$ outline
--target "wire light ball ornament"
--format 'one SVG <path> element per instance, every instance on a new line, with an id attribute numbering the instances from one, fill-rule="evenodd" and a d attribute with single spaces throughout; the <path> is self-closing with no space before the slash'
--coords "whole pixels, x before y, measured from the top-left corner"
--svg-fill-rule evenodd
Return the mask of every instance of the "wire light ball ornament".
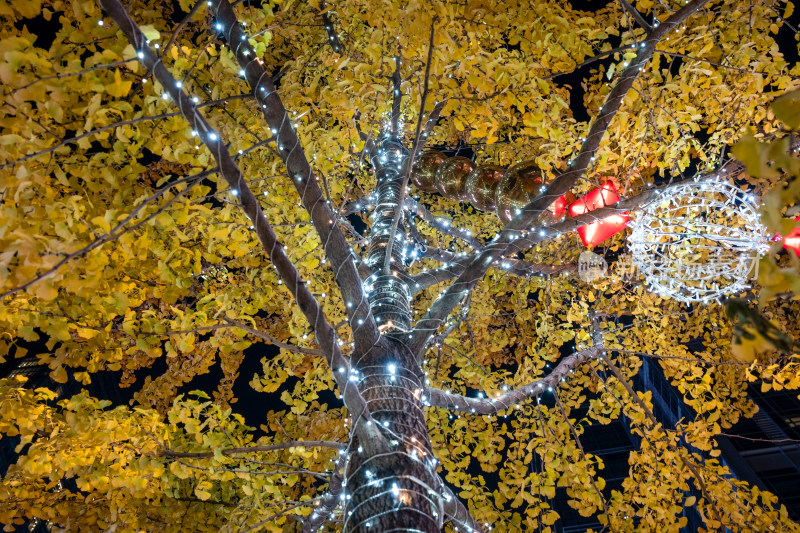
<path id="1" fill-rule="evenodd" d="M 664 191 L 659 198 L 644 207 L 633 224 L 629 244 L 633 260 L 651 290 L 662 296 L 688 303 L 718 300 L 724 296 L 738 293 L 748 288 L 747 281 L 756 268 L 760 256 L 769 250 L 769 234 L 761 222 L 752 195 L 747 195 L 733 185 L 721 180 L 708 180 L 677 185 Z"/>

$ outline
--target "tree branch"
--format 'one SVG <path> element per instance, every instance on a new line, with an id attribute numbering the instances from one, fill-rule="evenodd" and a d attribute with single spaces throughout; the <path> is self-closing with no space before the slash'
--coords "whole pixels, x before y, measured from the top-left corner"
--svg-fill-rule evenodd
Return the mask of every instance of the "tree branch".
<path id="1" fill-rule="evenodd" d="M 241 329 L 257 337 L 262 339 L 279 348 L 292 352 L 304 354 L 308 355 L 321 356 L 323 355 L 321 350 L 301 347 L 285 343 L 282 342 L 263 331 L 254 328 L 242 322 L 226 317 L 222 320 L 234 327 Z"/>
<path id="2" fill-rule="evenodd" d="M 325 447 L 338 449 L 342 450 L 346 449 L 347 444 L 331 441 L 295 441 L 291 442 L 257 446 L 230 448 L 221 450 L 220 453 L 225 456 L 231 456 L 252 453 L 267 452 L 302 447 Z M 196 459 L 211 458 L 215 457 L 215 452 L 182 452 L 166 449 L 151 454 L 170 458 L 191 458 Z"/>
<path id="3" fill-rule="evenodd" d="M 152 120 L 154 121 L 181 115 L 179 111 L 157 115 L 153 115 L 143 116 L 124 121 L 120 121 L 88 131 L 72 137 L 60 139 L 58 143 L 48 148 L 24 156 L 18 159 L 4 163 L 0 166 L 0 170 L 10 166 L 25 162 L 36 157 L 49 154 L 68 144 L 76 143 L 82 139 L 116 128 Z M 234 95 L 216 100 L 204 102 L 197 104 L 197 108 L 210 106 L 225 102 L 252 98 L 251 94 L 245 94 L 241 95 Z"/>
<path id="4" fill-rule="evenodd" d="M 433 388 L 426 389 L 426 400 L 430 406 L 443 408 L 456 412 L 467 412 L 479 415 L 488 415 L 495 414 L 521 402 L 539 397 L 547 390 L 554 387 L 573 369 L 596 356 L 603 349 L 602 345 L 595 345 L 566 357 L 545 377 L 503 394 L 495 398 L 473 398 L 451 393 Z"/>
<path id="5" fill-rule="evenodd" d="M 651 424 L 655 427 L 659 426 L 660 424 L 652 411 L 634 390 L 628 381 L 619 369 L 606 355 L 604 351 L 600 351 L 600 356 L 603 362 L 612 372 L 625 389 L 631 398 L 642 410 Z M 715 506 L 713 501 L 707 490 L 706 484 L 693 462 L 686 458 L 684 454 L 684 450 L 678 450 L 677 455 L 685 467 L 690 471 L 697 482 L 703 496 L 711 507 L 717 521 L 721 524 L 723 524 L 719 509 Z"/>
<path id="6" fill-rule="evenodd" d="M 432 19 L 431 24 L 427 58 L 421 100 L 412 151 L 405 160 L 404 174 L 396 209 L 393 215 L 393 219 L 389 235 L 383 268 L 384 275 L 391 275 L 391 270 L 390 266 L 395 238 L 400 219 L 403 215 L 405 204 L 405 199 L 412 166 L 425 140 L 421 138 L 421 133 L 424 111 L 429 89 L 429 81 L 432 58 L 434 35 L 434 25 L 435 19 Z M 398 115 L 399 115 L 400 90 L 399 77 L 399 59 L 395 78 L 394 97 Z M 435 123 L 442 108 L 437 104 L 427 122 Z M 396 134 L 395 118 L 393 115 L 393 126 Z"/>
<path id="7" fill-rule="evenodd" d="M 585 60 L 582 62 L 575 65 L 572 70 L 553 73 L 547 75 L 541 78 L 543 80 L 548 80 L 574 73 L 581 68 L 612 55 L 632 49 L 636 45 L 632 44 L 628 44 L 613 49 L 602 52 Z"/>
<path id="8" fill-rule="evenodd" d="M 410 196 L 406 196 L 404 202 L 405 207 L 409 209 L 419 218 L 441 233 L 464 241 L 470 245 L 476 250 L 481 250 L 484 246 L 479 240 L 472 235 L 470 231 L 457 227 L 452 226 L 448 220 L 436 218 L 426 207 L 418 202 Z"/>
<path id="9" fill-rule="evenodd" d="M 424 290 L 430 287 L 449 280 L 458 276 L 466 266 L 461 263 L 456 263 L 449 265 L 434 269 L 424 271 L 411 277 L 409 285 L 413 296 Z"/>
<path id="10" fill-rule="evenodd" d="M 554 390 L 554 397 L 564 419 L 568 425 L 571 433 L 580 452 L 583 461 L 588 464 L 588 460 L 580 438 L 574 425 L 570 419 L 564 406 L 559 397 L 558 393 Z M 607 524 L 610 524 L 610 516 L 606 500 L 602 492 L 597 485 L 593 476 L 589 476 L 592 486 L 600 501 L 604 512 Z"/>
<path id="11" fill-rule="evenodd" d="M 389 78 L 392 83 L 392 107 L 390 119 L 390 130 L 393 135 L 399 135 L 399 120 L 401 113 L 402 89 L 401 87 L 402 79 L 400 71 L 401 65 L 401 60 L 400 49 L 394 57 L 395 61 L 395 69 L 393 73 Z"/>
<path id="12" fill-rule="evenodd" d="M 757 71 L 745 69 L 722 64 L 708 59 L 691 56 L 676 52 L 660 50 L 657 50 L 657 53 L 672 57 L 676 57 L 692 61 L 702 62 L 713 66 L 717 68 L 724 69 L 747 74 L 757 75 L 762 74 Z"/>
<path id="13" fill-rule="evenodd" d="M 639 396 L 634 390 L 619 368 L 613 363 L 606 353 L 605 348 L 599 351 L 599 357 L 608 369 L 609 368 L 617 379 L 623 386 L 630 397 L 642 410 L 646 417 L 654 427 L 658 427 L 660 424 L 652 411 L 649 407 Z M 718 508 L 714 505 L 710 496 L 708 493 L 705 482 L 692 461 L 684 456 L 684 450 L 678 450 L 677 454 L 681 461 L 697 480 L 700 489 L 703 496 L 711 507 L 717 521 L 722 525 L 722 519 Z M 599 324 L 599 318 L 593 309 L 589 313 L 592 326 L 592 338 L 595 343 L 602 342 L 603 332 Z M 623 406 L 621 400 L 619 405 Z"/>
<path id="14" fill-rule="evenodd" d="M 694 0 L 675 13 L 651 33 L 640 45 L 640 51 L 621 74 L 619 79 L 609 93 L 577 156 L 570 164 L 565 172 L 560 175 L 533 200 L 520 211 L 472 261 L 417 324 L 413 331 L 410 346 L 415 353 L 422 353 L 428 340 L 445 318 L 477 281 L 483 277 L 490 266 L 504 255 L 507 246 L 537 219 L 555 199 L 567 192 L 585 172 L 594 158 L 607 129 L 645 63 L 653 56 L 657 43 L 710 0 Z"/>
<path id="15" fill-rule="evenodd" d="M 556 238 L 567 232 L 573 231 L 580 227 L 619 213 L 639 208 L 651 202 L 674 186 L 684 183 L 688 180 L 678 180 L 662 187 L 650 189 L 630 198 L 624 199 L 610 206 L 594 210 L 575 217 L 571 217 L 557 223 L 540 228 L 538 232 L 525 232 L 522 237 L 511 242 L 505 253 L 507 255 L 512 255 L 519 252 L 523 252 L 536 244 L 552 238 Z M 739 162 L 731 161 L 719 169 L 707 175 L 696 176 L 691 179 L 716 179 L 725 178 L 739 173 L 743 168 Z"/>
<path id="16" fill-rule="evenodd" d="M 626 0 L 619 0 L 620 4 L 627 13 L 632 16 L 637 23 L 648 33 L 652 32 L 654 30 L 651 26 L 640 12 Z"/>
<path id="17" fill-rule="evenodd" d="M 288 514 L 291 511 L 299 507 L 308 506 L 312 506 L 319 500 L 316 498 L 314 499 L 295 503 L 289 507 L 241 531 L 241 533 L 246 533 L 251 531 L 260 530 L 262 526 L 287 514 L 288 516 L 296 520 L 301 521 L 301 517 L 297 515 Z"/>
<path id="18" fill-rule="evenodd" d="M 324 315 L 318 303 L 300 278 L 299 274 L 280 244 L 274 231 L 224 143 L 184 92 L 166 67 L 148 45 L 145 37 L 138 26 L 131 18 L 119 0 L 99 0 L 102 7 L 115 21 L 140 56 L 141 62 L 161 84 L 167 93 L 177 105 L 181 113 L 199 135 L 218 163 L 220 173 L 240 199 L 240 207 L 253 223 L 255 231 L 270 260 L 314 330 L 316 338 L 340 390 L 345 404 L 355 420 L 371 420 L 366 402 L 355 386 L 349 386 L 349 365 L 338 347 L 336 333 Z M 359 424 L 356 428 L 365 446 L 388 447 L 381 433 L 375 429 L 377 424 Z M 351 259 L 349 263 L 358 282 L 359 292 L 362 285 Z M 270 82 L 273 97 L 280 103 Z M 286 113 L 281 104 L 280 109 L 285 119 Z M 232 11 L 227 24 L 232 24 Z M 312 216 L 321 211 L 312 209 Z M 321 195 L 317 186 L 316 191 L 319 199 Z M 233 30 L 238 31 L 238 23 Z"/>
<path id="19" fill-rule="evenodd" d="M 211 7 L 235 57 L 245 73 L 245 77 L 253 90 L 268 125 L 276 136 L 278 152 L 284 163 L 305 208 L 322 242 L 326 256 L 330 260 L 336 282 L 345 303 L 357 349 L 364 353 L 374 346 L 380 335 L 373 317 L 353 258 L 354 254 L 338 226 L 334 223 L 336 215 L 324 197 L 284 106 L 271 79 L 267 74 L 242 30 L 230 4 L 227 0 L 212 0 Z"/>
<path id="20" fill-rule="evenodd" d="M 326 5 L 324 1 L 320 1 L 320 8 L 322 11 L 321 16 L 328 38 L 328 43 L 335 53 L 341 53 L 343 49 L 337 33 L 334 28 L 332 20 L 329 13 L 330 9 Z"/>
<path id="21" fill-rule="evenodd" d="M 632 210 L 648 203 L 654 199 L 662 192 L 658 189 L 652 189 L 630 198 L 616 203 L 611 206 L 594 210 L 575 217 L 571 217 L 550 226 L 540 228 L 538 232 L 525 232 L 522 237 L 511 242 L 506 250 L 505 255 L 511 255 L 524 251 L 541 242 L 561 236 L 565 233 L 573 231 L 580 227 L 603 219 L 609 216 Z"/>
<path id="22" fill-rule="evenodd" d="M 43 77 L 39 77 L 20 87 L 13 88 L 8 94 L 12 95 L 21 90 L 23 90 L 37 83 L 57 79 L 62 79 L 75 76 L 80 76 L 95 71 L 108 68 L 112 68 L 124 65 L 131 62 L 136 61 L 133 57 L 132 59 L 122 60 L 106 64 L 95 65 L 80 71 L 74 72 L 61 73 Z"/>
<path id="23" fill-rule="evenodd" d="M 199 10 L 204 3 L 202 0 L 197 0 L 189 12 L 174 29 L 167 44 L 163 48 L 160 58 L 166 57 L 170 49 L 175 43 L 179 34 L 192 18 Z"/>
<path id="24" fill-rule="evenodd" d="M 347 462 L 348 454 L 342 454 L 332 469 L 333 473 L 330 479 L 327 490 L 320 500 L 320 504 L 316 507 L 307 520 L 303 524 L 303 533 L 311 533 L 316 531 L 324 524 L 328 522 L 334 510 L 340 501 L 340 495 L 342 490 L 343 478 L 341 473 L 344 469 Z"/>
<path id="25" fill-rule="evenodd" d="M 204 178 L 218 171 L 217 167 L 175 181 L 167 184 L 162 187 L 135 207 L 128 216 L 117 224 L 107 233 L 99 236 L 83 247 L 71 253 L 67 254 L 53 266 L 38 274 L 33 278 L 23 284 L 8 290 L 0 295 L 1 299 L 26 289 L 37 282 L 54 274 L 63 266 L 71 260 L 82 256 L 112 241 L 127 232 L 133 231 L 159 214 L 186 194 L 198 183 Z M 180 183 L 188 183 L 187 187 L 177 193 L 161 207 L 143 219 L 128 227 L 124 227 L 134 219 L 139 212 L 166 192 Z"/>
<path id="26" fill-rule="evenodd" d="M 446 251 L 435 249 L 436 254 L 427 257 L 447 262 L 447 265 L 439 268 L 424 271 L 409 278 L 409 286 L 412 290 L 412 296 L 428 288 L 456 277 L 462 273 L 469 261 L 469 257 L 459 258 L 455 254 L 445 255 Z M 560 264 L 538 264 L 516 259 L 509 258 L 493 265 L 519 277 L 547 277 L 576 272 L 578 267 L 576 263 Z M 451 261 L 447 261 L 447 257 L 452 257 Z"/>

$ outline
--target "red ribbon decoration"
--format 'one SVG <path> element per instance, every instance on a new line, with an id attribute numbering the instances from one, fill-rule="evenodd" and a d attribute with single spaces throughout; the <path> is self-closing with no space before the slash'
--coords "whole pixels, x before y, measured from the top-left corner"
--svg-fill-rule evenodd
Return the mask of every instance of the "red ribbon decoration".
<path id="1" fill-rule="evenodd" d="M 551 206 L 551 208 L 555 217 L 559 217 L 564 214 L 566 210 L 567 204 L 566 194 L 559 197 Z"/>
<path id="2" fill-rule="evenodd" d="M 800 226 L 793 229 L 783 240 L 783 248 L 793 250 L 798 257 L 800 257 Z M 795 221 L 800 221 L 800 216 L 795 218 Z"/>
<path id="3" fill-rule="evenodd" d="M 578 233 L 584 245 L 588 247 L 597 245 L 612 236 L 624 230 L 628 225 L 630 218 L 628 212 L 607 216 L 602 219 L 578 228 Z M 570 216 L 577 216 L 598 209 L 612 205 L 620 200 L 616 187 L 611 181 L 606 181 L 597 189 L 591 191 L 570 205 L 569 210 Z"/>

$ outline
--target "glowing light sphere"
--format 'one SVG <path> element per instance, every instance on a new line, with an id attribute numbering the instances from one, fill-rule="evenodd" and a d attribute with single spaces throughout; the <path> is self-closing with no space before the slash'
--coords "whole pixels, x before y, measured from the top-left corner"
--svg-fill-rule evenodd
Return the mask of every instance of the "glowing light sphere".
<path id="1" fill-rule="evenodd" d="M 760 221 L 753 197 L 724 181 L 712 180 L 677 185 L 666 190 L 655 200 L 644 207 L 632 225 L 633 230 L 629 240 L 633 261 L 651 289 L 659 295 L 685 302 L 705 302 L 740 292 L 749 287 L 747 280 L 755 270 L 760 255 L 769 250 L 769 234 Z"/>

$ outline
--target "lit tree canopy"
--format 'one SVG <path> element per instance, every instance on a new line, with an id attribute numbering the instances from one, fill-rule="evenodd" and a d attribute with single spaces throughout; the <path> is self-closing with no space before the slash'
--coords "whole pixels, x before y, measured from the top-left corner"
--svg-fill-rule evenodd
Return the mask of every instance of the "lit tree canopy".
<path id="1" fill-rule="evenodd" d="M 0 1 L 0 360 L 23 357 L 32 344 L 54 381 L 90 384 L 96 372 L 111 371 L 136 391 L 131 405 L 114 406 L 83 393 L 66 399 L 14 377 L 0 381 L 0 436 L 18 438 L 20 458 L 0 484 L 0 524 L 38 518 L 70 531 L 474 531 L 551 531 L 559 519 L 552 500 L 562 487 L 571 508 L 610 531 L 677 531 L 686 524 L 685 509 L 695 509 L 708 530 L 799 531 L 775 497 L 731 476 L 714 438 L 754 411 L 745 389 L 754 380 L 764 388 L 800 388 L 797 258 L 775 246 L 761 262 L 761 279 L 740 300 L 687 305 L 652 294 L 631 265 L 624 231 L 594 249 L 611 264 L 609 274 L 588 284 L 575 275 L 582 246 L 573 230 L 604 217 L 638 209 L 685 180 L 724 179 L 757 197 L 768 229 L 788 234 L 800 189 L 797 35 L 791 2 L 726 0 L 608 2 L 584 12 L 563 1 L 379 1 L 303 2 L 107 0 Z M 490 211 L 415 187 L 413 163 L 432 148 L 506 171 L 517 165 L 519 191 L 538 181 L 509 211 L 507 224 Z M 623 419 L 638 442 L 623 482 L 606 485 L 603 460 L 582 446 L 584 432 Z M 660 368 L 695 415 L 670 424 L 655 413 L 651 393 L 634 379 L 645 358 Z M 583 195 L 611 180 L 622 197 L 618 204 L 565 219 L 549 210 L 556 199 Z M 263 395 L 264 405 L 238 407 L 235 384 L 243 379 Z M 222 376 L 215 390 L 184 395 L 193 379 L 216 368 Z M 261 360 L 262 372 L 239 376 L 247 358 Z"/>

